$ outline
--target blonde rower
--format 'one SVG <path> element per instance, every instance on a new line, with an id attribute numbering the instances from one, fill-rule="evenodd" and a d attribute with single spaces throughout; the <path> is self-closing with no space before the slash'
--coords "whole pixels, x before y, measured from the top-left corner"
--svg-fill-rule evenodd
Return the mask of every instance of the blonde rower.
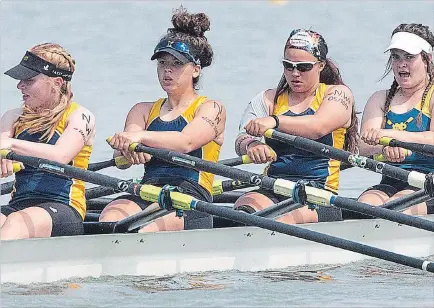
<path id="1" fill-rule="evenodd" d="M 1 119 L 1 135 L 0 144 L 2 149 L 10 149 L 18 154 L 38 157 L 86 169 L 92 148 L 95 120 L 91 112 L 73 101 L 71 81 L 75 68 L 75 61 L 67 51 L 58 44 L 46 43 L 31 48 L 23 57 L 20 64 L 4 73 L 19 81 L 17 87 L 23 96 L 23 107 L 6 112 Z M 0 236 L 1 240 L 83 234 L 83 221 L 86 212 L 85 193 L 85 184 L 81 181 L 44 172 L 34 168 L 27 167 L 16 174 L 13 192 L 9 204 L 1 207 Z M 1 177 L 12 175 L 12 162 L 1 158 Z"/>

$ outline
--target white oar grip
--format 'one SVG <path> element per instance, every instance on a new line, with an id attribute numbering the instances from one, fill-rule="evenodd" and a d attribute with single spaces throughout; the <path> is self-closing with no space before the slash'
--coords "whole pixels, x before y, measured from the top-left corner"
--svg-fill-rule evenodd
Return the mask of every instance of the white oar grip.
<path id="1" fill-rule="evenodd" d="M 306 186 L 307 201 L 312 204 L 324 206 L 331 206 L 331 200 L 334 194 L 328 191 L 308 186 Z M 277 179 L 274 184 L 273 189 L 274 193 L 290 197 L 292 197 L 292 193 L 295 187 L 295 182 L 290 181 L 282 179 Z"/>
<path id="2" fill-rule="evenodd" d="M 410 171 L 409 176 L 408 174 L 408 179 L 407 181 L 410 186 L 412 186 L 416 187 L 420 189 L 424 189 L 425 179 L 426 181 L 426 175 L 420 172 L 414 171 Z"/>

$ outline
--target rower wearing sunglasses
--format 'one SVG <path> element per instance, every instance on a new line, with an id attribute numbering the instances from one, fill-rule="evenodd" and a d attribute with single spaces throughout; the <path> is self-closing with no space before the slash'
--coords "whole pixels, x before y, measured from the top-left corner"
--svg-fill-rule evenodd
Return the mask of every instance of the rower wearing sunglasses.
<path id="1" fill-rule="evenodd" d="M 211 65 L 214 52 L 203 33 L 210 28 L 210 21 L 204 13 L 190 14 L 181 8 L 172 17 L 173 28 L 169 28 L 167 33 L 158 43 L 150 60 L 157 60 L 157 74 L 161 87 L 167 94 L 167 98 L 161 98 L 154 102 L 141 102 L 132 107 L 127 117 L 124 130 L 113 137 L 110 143 L 113 148 L 119 151 L 116 155 L 122 154 L 129 159 L 132 164 L 145 164 L 145 173 L 141 183 L 162 186 L 168 184 L 200 200 L 211 201 L 213 174 L 170 164 L 143 153 L 129 152 L 129 145 L 135 141 L 151 147 L 172 150 L 214 162 L 218 161 L 226 119 L 226 111 L 221 103 L 198 94 L 196 91 L 202 69 Z M 197 211 L 184 212 L 184 217 L 179 218 L 173 213 L 157 219 L 140 230 L 141 232 L 170 231 L 185 229 L 213 228 L 213 221 L 211 215 Z M 125 195 L 114 200 L 101 212 L 100 221 L 117 221 L 146 209 L 150 204 L 135 195 Z"/>
<path id="2" fill-rule="evenodd" d="M 338 148 L 355 152 L 357 143 L 357 120 L 354 107 L 354 100 L 350 89 L 344 85 L 338 69 L 327 56 L 328 48 L 324 38 L 316 32 L 302 29 L 297 29 L 292 31 L 285 44 L 282 62 L 283 74 L 276 88 L 263 91 L 253 98 L 246 109 L 240 123 L 240 132 L 235 143 L 236 152 L 240 155 L 247 154 L 253 162 L 258 164 L 269 163 L 264 173 L 271 177 L 287 179 L 292 181 L 305 180 L 310 185 L 337 193 L 339 185 L 340 162 L 310 153 L 267 138 L 262 138 L 266 129 L 276 129 L 282 132 L 307 138 Z M 279 221 L 287 223 L 301 223 L 340 220 L 342 216 L 339 209 L 322 207 L 311 210 L 306 206 L 278 218 Z M 235 208 L 250 213 L 261 210 L 285 198 L 266 191 L 258 190 L 245 194 L 236 201 Z"/>

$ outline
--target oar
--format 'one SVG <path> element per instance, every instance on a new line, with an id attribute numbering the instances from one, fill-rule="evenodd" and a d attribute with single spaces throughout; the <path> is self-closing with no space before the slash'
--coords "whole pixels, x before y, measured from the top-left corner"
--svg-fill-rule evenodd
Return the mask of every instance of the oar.
<path id="1" fill-rule="evenodd" d="M 124 166 L 129 164 L 129 162 L 125 157 L 121 156 L 120 156 L 113 159 L 95 163 L 90 163 L 88 167 L 88 170 L 95 171 L 114 166 L 120 168 Z M 8 181 L 10 182 L 2 183 L 1 186 L 1 195 L 7 194 L 11 193 L 11 192 L 13 188 L 13 181 Z M 13 172 L 15 173 L 21 170 L 21 165 L 18 163 L 13 163 Z"/>
<path id="2" fill-rule="evenodd" d="M 434 272 L 434 263 L 428 260 L 424 260 L 395 253 L 385 250 L 367 245 L 305 229 L 297 226 L 280 223 L 269 219 L 244 213 L 203 201 L 197 200 L 190 196 L 177 192 L 170 192 L 170 197 L 173 208 L 180 210 L 195 210 L 237 221 L 244 224 L 258 227 L 335 247 L 351 251 L 389 261 L 430 272 Z M 145 200 L 151 202 L 157 202 L 161 193 L 162 189 L 151 185 L 145 185 L 135 184 L 112 177 L 81 169 L 71 166 L 33 157 L 18 155 L 7 150 L 1 150 L 2 157 L 19 161 L 36 168 L 49 172 L 78 179 L 100 185 L 106 185 L 114 189 L 133 194 L 139 196 Z M 140 219 L 139 214 L 135 219 Z M 146 213 L 143 216 L 150 214 Z"/>
<path id="3" fill-rule="evenodd" d="M 395 147 L 401 147 L 409 150 L 415 152 L 428 156 L 434 156 L 434 146 L 432 145 L 425 144 L 421 144 L 409 142 L 405 142 L 397 140 L 392 138 L 386 137 L 381 137 L 379 143 L 381 145 Z"/>
<path id="4" fill-rule="evenodd" d="M 137 143 L 130 145 L 130 150 L 145 152 L 168 162 L 185 167 L 208 172 L 234 179 L 269 190 L 281 195 L 291 197 L 296 186 L 296 183 L 291 181 L 273 178 L 263 175 L 253 173 L 232 167 L 218 164 L 185 154 L 167 150 L 148 147 Z M 373 206 L 350 199 L 334 195 L 332 192 L 308 186 L 305 188 L 307 196 L 307 202 L 317 205 L 328 206 L 333 205 L 337 207 L 376 217 L 382 218 L 403 224 L 431 231 L 434 231 L 434 222 L 379 207 Z M 414 178 L 420 180 L 419 173 L 411 171 L 408 177 L 412 183 Z M 417 185 L 424 186 L 424 175 L 422 174 L 423 181 L 421 181 L 422 185 L 418 182 Z M 432 180 L 427 182 L 429 186 L 433 186 Z M 386 164 L 373 161 L 376 163 L 385 165 Z M 416 174 L 416 177 L 411 177 L 412 174 Z M 400 171 L 406 171 L 402 169 L 396 168 Z"/>
<path id="5" fill-rule="evenodd" d="M 90 163 L 87 170 L 96 171 L 110 167 L 114 167 L 115 166 L 118 168 L 122 168 L 130 164 L 130 163 L 127 158 L 123 156 L 119 156 L 112 159 L 100 162 L 94 163 Z"/>
<path id="6" fill-rule="evenodd" d="M 266 218 L 273 219 L 277 217 L 295 210 L 304 206 L 304 205 L 297 203 L 293 200 L 293 199 L 289 198 L 285 200 L 284 200 L 262 210 L 254 213 L 253 215 L 260 216 Z"/>
<path id="7" fill-rule="evenodd" d="M 380 173 L 388 176 L 408 183 L 412 186 L 429 191 L 433 188 L 432 177 L 427 180 L 426 175 L 416 171 L 410 171 L 365 157 L 350 153 L 350 152 L 338 149 L 303 137 L 290 135 L 271 129 L 270 129 L 265 132 L 266 137 L 277 140 L 283 143 L 287 143 L 300 149 L 314 153 L 318 155 L 337 160 L 365 169 Z"/>
<path id="8" fill-rule="evenodd" d="M 227 166 L 236 166 L 244 164 L 248 164 L 252 163 L 248 155 L 244 155 L 242 156 L 236 157 L 228 159 L 224 159 L 219 161 L 220 164 L 223 164 Z"/>
<path id="9" fill-rule="evenodd" d="M 382 207 L 389 209 L 398 211 L 402 211 L 414 205 L 427 201 L 432 198 L 428 195 L 426 193 L 424 190 L 420 190 L 415 192 L 396 199 L 385 203 Z"/>

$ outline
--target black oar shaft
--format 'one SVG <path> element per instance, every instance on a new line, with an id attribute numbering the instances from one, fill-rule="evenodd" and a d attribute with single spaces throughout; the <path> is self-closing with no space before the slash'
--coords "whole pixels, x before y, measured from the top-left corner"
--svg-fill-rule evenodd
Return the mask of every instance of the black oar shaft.
<path id="1" fill-rule="evenodd" d="M 219 175 L 228 177 L 256 185 L 268 190 L 274 191 L 276 179 L 271 178 L 267 176 L 255 174 L 250 172 L 239 169 L 218 164 L 180 153 L 163 149 L 157 149 L 148 147 L 141 144 L 132 145 L 135 151 L 140 151 L 148 153 L 171 163 L 189 168 L 210 172 Z M 375 211 L 372 210 L 372 206 L 347 198 L 337 197 L 328 192 L 326 198 L 331 195 L 330 199 L 325 200 L 328 205 L 334 205 L 341 208 L 345 208 L 365 214 L 393 221 L 418 228 L 421 228 L 430 231 L 434 231 L 434 222 L 397 212 L 381 208 Z M 310 186 L 305 189 L 314 192 L 307 195 L 314 195 L 325 191 L 317 189 Z M 280 194 L 291 197 L 286 188 Z M 400 170 L 405 171 L 399 168 L 396 168 Z M 352 210 L 356 208 L 358 210 Z"/>
<path id="2" fill-rule="evenodd" d="M 135 144 L 131 146 L 135 148 L 135 151 L 148 153 L 168 162 L 177 165 L 183 166 L 187 168 L 204 171 L 234 179 L 256 186 L 260 186 L 265 189 L 272 190 L 275 180 L 271 178 L 239 169 L 208 161 L 185 154 L 167 150 L 148 147 L 141 144 Z"/>
<path id="3" fill-rule="evenodd" d="M 363 254 L 420 269 L 434 272 L 434 263 L 402 255 L 343 239 L 312 231 L 295 226 L 281 223 L 257 216 L 246 214 L 219 206 L 206 202 L 196 200 L 190 196 L 176 192 L 171 192 L 170 195 L 174 207 L 187 210 L 192 208 L 210 214 L 224 217 L 228 219 L 278 232 L 312 241 L 356 252 Z M 9 151 L 5 158 L 13 160 L 17 160 L 48 172 L 72 177 L 96 184 L 105 185 L 136 195 L 140 195 L 148 201 L 153 202 L 157 199 L 161 189 L 150 185 L 141 185 L 127 182 L 108 176 L 46 160 L 19 155 Z"/>
<path id="4" fill-rule="evenodd" d="M 382 207 L 385 208 L 397 211 L 401 211 L 419 203 L 425 202 L 426 201 L 430 199 L 431 197 L 426 194 L 424 190 L 420 190 L 413 193 L 404 196 L 385 203 Z"/>
<path id="5" fill-rule="evenodd" d="M 382 218 L 399 223 L 433 232 L 434 232 L 434 222 L 429 220 L 423 219 L 387 209 L 382 207 L 369 205 L 358 201 L 338 196 L 334 200 L 333 204 L 338 207 L 344 209 L 380 218 Z"/>
<path id="6" fill-rule="evenodd" d="M 1 195 L 7 194 L 11 192 L 13 188 L 13 182 L 5 182 L 7 183 L 2 183 L 1 186 Z"/>
<path id="7" fill-rule="evenodd" d="M 109 160 L 100 162 L 94 163 L 89 164 L 88 169 L 88 170 L 93 171 L 97 171 L 106 168 L 110 167 L 115 166 L 115 159 L 113 159 Z"/>
<path id="8" fill-rule="evenodd" d="M 196 205 L 196 210 L 210 214 L 220 216 L 246 224 L 256 226 L 265 229 L 320 243 L 335 247 L 344 249 L 385 260 L 423 270 L 430 272 L 434 272 L 434 264 L 428 260 L 424 260 L 402 255 L 381 249 L 359 243 L 344 239 L 324 234 L 306 229 L 293 225 L 285 224 L 261 217 L 247 214 L 200 201 Z"/>
<path id="9" fill-rule="evenodd" d="M 111 187 L 119 191 L 127 191 L 129 185 L 128 181 L 124 181 L 104 175 L 100 174 L 94 172 L 59 163 L 40 158 L 39 158 L 17 154 L 13 152 L 8 152 L 6 159 L 14 160 L 22 162 L 27 165 L 44 170 L 44 171 L 79 179 L 95 184 L 104 186 Z"/>
<path id="10" fill-rule="evenodd" d="M 283 143 L 288 143 L 300 149 L 314 153 L 318 155 L 354 165 L 358 167 L 366 169 L 389 176 L 390 177 L 406 182 L 412 181 L 414 179 L 408 177 L 415 176 L 414 172 L 410 175 L 410 171 L 374 160 L 367 157 L 357 156 L 350 152 L 334 148 L 334 147 L 317 142 L 303 137 L 290 135 L 272 129 L 270 137 Z M 423 175 L 416 179 L 418 189 L 423 189 L 425 180 Z"/>
<path id="11" fill-rule="evenodd" d="M 293 199 L 289 198 L 287 199 L 272 205 L 260 211 L 254 213 L 254 215 L 272 219 L 282 214 L 298 208 L 304 206 L 297 203 L 296 203 Z"/>

